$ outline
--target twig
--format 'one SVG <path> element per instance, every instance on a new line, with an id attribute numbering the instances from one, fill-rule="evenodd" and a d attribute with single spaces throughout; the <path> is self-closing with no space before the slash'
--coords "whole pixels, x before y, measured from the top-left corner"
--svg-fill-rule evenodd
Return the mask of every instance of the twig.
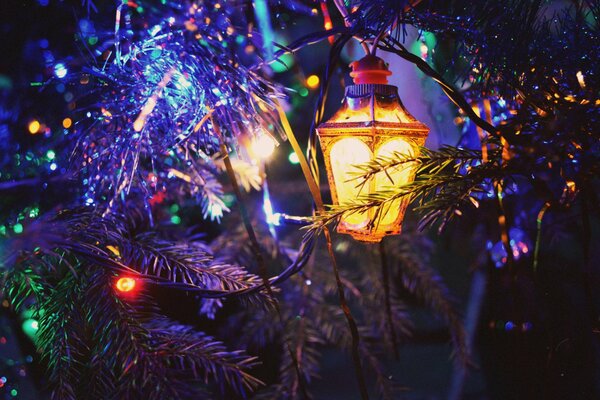
<path id="1" fill-rule="evenodd" d="M 387 45 L 381 48 L 387 51 L 393 53 L 414 64 L 424 73 L 438 83 L 449 99 L 458 107 L 477 125 L 495 137 L 499 136 L 498 129 L 478 116 L 473 110 L 469 104 L 461 94 L 454 88 L 436 71 L 425 61 L 416 55 L 409 52 L 398 40 L 389 37 L 383 42 Z"/>
<path id="2" fill-rule="evenodd" d="M 550 202 L 546 202 L 538 214 L 537 219 L 537 229 L 535 247 L 534 252 L 533 267 L 533 271 L 537 273 L 537 269 L 539 258 L 539 251 L 541 243 L 541 231 L 543 219 L 548 209 L 550 208 L 551 204 Z"/>
<path id="3" fill-rule="evenodd" d="M 19 188 L 25 186 L 32 186 L 40 184 L 42 181 L 42 179 L 38 177 L 34 178 L 29 178 L 21 180 L 16 181 L 12 181 L 0 182 L 0 191 L 9 190 Z M 73 176 L 68 174 L 64 174 L 60 175 L 53 176 L 47 179 L 46 182 L 53 182 L 58 181 L 67 180 Z"/>
<path id="4" fill-rule="evenodd" d="M 351 23 L 349 19 L 349 14 L 343 2 L 343 0 L 334 0 L 334 3 L 342 16 L 344 20 L 344 23 L 346 27 L 350 27 Z M 358 40 L 362 47 L 365 52 L 366 56 L 370 54 L 370 50 L 367 44 L 364 39 L 358 36 L 354 36 L 355 39 Z"/>

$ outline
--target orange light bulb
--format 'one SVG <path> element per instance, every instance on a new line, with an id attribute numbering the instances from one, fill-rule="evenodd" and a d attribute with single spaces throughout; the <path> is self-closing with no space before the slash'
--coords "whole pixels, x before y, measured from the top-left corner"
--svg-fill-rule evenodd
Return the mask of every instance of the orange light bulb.
<path id="1" fill-rule="evenodd" d="M 306 82 L 307 86 L 311 89 L 315 89 L 318 88 L 320 81 L 319 77 L 316 75 L 310 75 L 306 80 Z"/>
<path id="2" fill-rule="evenodd" d="M 125 293 L 130 292 L 134 289 L 136 285 L 136 281 L 134 278 L 128 277 L 122 277 L 117 280 L 115 287 L 116 286 L 117 291 L 123 292 Z"/>

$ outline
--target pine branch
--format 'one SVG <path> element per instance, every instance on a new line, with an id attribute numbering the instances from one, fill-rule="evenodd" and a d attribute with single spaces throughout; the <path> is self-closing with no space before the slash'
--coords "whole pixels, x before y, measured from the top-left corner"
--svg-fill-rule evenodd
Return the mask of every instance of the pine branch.
<path id="1" fill-rule="evenodd" d="M 324 340 L 315 328 L 313 324 L 312 315 L 306 314 L 298 318 L 288 318 L 288 324 L 286 324 L 286 329 L 285 338 L 288 342 L 295 353 L 296 358 L 306 384 L 310 384 L 311 380 L 318 377 L 318 372 L 320 368 L 321 353 L 320 348 L 324 343 Z M 291 399 L 302 399 L 302 395 L 300 391 L 300 384 L 298 375 L 295 370 L 294 362 L 287 351 L 282 351 L 282 358 L 279 369 L 281 385 L 286 389 L 287 396 Z"/>
<path id="2" fill-rule="evenodd" d="M 250 266 L 254 265 L 256 261 L 248 241 L 248 233 L 239 219 L 232 219 L 221 236 L 216 238 L 210 245 L 211 250 L 215 254 L 215 258 L 221 262 L 236 263 L 243 265 Z M 257 216 L 253 216 L 252 223 L 256 230 L 260 243 L 262 252 L 272 260 L 277 260 L 285 256 L 285 252 L 280 247 L 279 243 L 270 233 L 263 219 Z"/>
<path id="3" fill-rule="evenodd" d="M 234 265 L 216 262 L 210 254 L 206 252 L 206 247 L 192 243 L 183 243 L 175 244 L 163 241 L 151 235 L 139 235 L 131 240 L 124 239 L 119 242 L 120 259 L 123 263 L 132 267 L 145 275 L 161 277 L 172 282 L 180 282 L 213 290 L 230 291 L 235 291 L 252 287 L 260 284 L 260 280 L 256 275 L 250 274 L 242 268 Z M 271 303 L 262 292 L 257 292 L 248 296 L 243 296 L 243 299 L 253 304 L 269 307 Z"/>
<path id="4" fill-rule="evenodd" d="M 11 271 L 5 273 L 5 277 L 4 286 L 0 289 L 2 293 L 2 298 L 6 297 L 15 311 L 18 312 L 22 311 L 26 305 L 25 303 L 31 298 L 35 298 L 36 302 L 41 302 L 45 293 L 44 283 L 41 276 L 29 268 L 19 265 Z"/>
<path id="5" fill-rule="evenodd" d="M 83 357 L 87 350 L 85 342 L 85 329 L 83 324 L 84 318 L 78 286 L 81 282 L 72 275 L 68 275 L 52 289 L 44 302 L 37 305 L 39 318 L 38 326 L 37 341 L 42 357 L 47 365 L 48 371 L 47 377 L 52 387 L 52 398 L 58 400 L 77 399 L 77 383 L 81 381 L 81 368 L 83 364 Z"/>
<path id="6" fill-rule="evenodd" d="M 158 325 L 152 329 L 150 338 L 153 348 L 152 356 L 167 364 L 191 371 L 207 385 L 217 384 L 222 393 L 225 389 L 226 385 L 234 389 L 238 393 L 245 397 L 249 393 L 264 384 L 246 371 L 258 365 L 256 357 L 247 357 L 243 351 L 228 352 L 222 343 L 202 333 L 194 332 L 188 328 L 172 325 L 170 326 Z"/>
<path id="7" fill-rule="evenodd" d="M 328 211 L 316 217 L 310 229 L 319 230 L 324 226 L 337 220 L 344 214 L 362 213 L 374 210 L 372 221 L 376 221 L 389 211 L 388 205 L 397 200 L 413 201 L 417 198 L 419 206 L 415 209 L 424 213 L 421 227 L 425 227 L 441 221 L 441 228 L 467 204 L 478 206 L 478 202 L 474 195 L 485 190 L 485 186 L 490 180 L 499 179 L 509 175 L 510 169 L 502 168 L 495 162 L 481 163 L 481 153 L 477 151 L 460 149 L 447 146 L 438 151 L 424 149 L 419 157 L 406 156 L 398 153 L 372 161 L 357 168 L 356 173 L 359 187 L 379 173 L 386 173 L 387 170 L 415 162 L 419 165 L 414 182 L 400 185 L 390 181 L 390 187 L 371 193 L 358 195 L 356 199 L 342 205 L 331 206 Z M 499 149 L 491 154 L 492 161 L 502 154 Z"/>
<path id="8" fill-rule="evenodd" d="M 84 258 L 113 270 L 136 275 L 168 287 L 186 287 L 195 288 L 206 293 L 224 293 L 252 288 L 260 286 L 260 279 L 239 266 L 215 261 L 209 252 L 207 247 L 195 242 L 178 243 L 162 239 L 149 226 L 148 217 L 137 209 L 130 209 L 124 214 L 113 214 L 103 218 L 98 212 L 84 209 L 63 210 L 56 219 L 48 221 L 32 231 L 26 230 L 19 241 L 12 244 L 11 249 L 14 254 L 24 251 L 32 251 L 27 247 L 18 250 L 17 245 L 30 243 L 27 239 L 40 239 L 36 242 L 46 247 L 36 249 L 38 256 L 45 255 L 49 258 L 48 268 L 53 268 L 57 265 L 69 265 L 67 259 L 59 254 L 60 250 L 71 257 Z M 260 290 L 239 297 L 244 301 L 265 307 L 271 307 L 271 301 Z M 46 263 L 45 258 L 31 255 L 27 256 L 38 263 Z"/>
<path id="9" fill-rule="evenodd" d="M 393 258 L 393 262 L 397 267 L 397 273 L 401 280 L 404 288 L 414 295 L 431 309 L 447 323 L 453 341 L 455 353 L 459 361 L 466 365 L 470 359 L 468 346 L 466 342 L 466 335 L 461 317 L 457 313 L 451 299 L 447 288 L 444 284 L 439 275 L 433 270 L 422 263 L 419 258 L 409 254 L 397 253 Z"/>
<path id="10" fill-rule="evenodd" d="M 436 151 L 423 147 L 419 147 L 418 156 L 407 155 L 402 153 L 395 152 L 388 156 L 380 156 L 372 160 L 367 163 L 354 166 L 355 170 L 355 179 L 361 183 L 368 180 L 377 174 L 388 171 L 388 170 L 409 164 L 416 164 L 417 168 L 417 173 L 424 173 L 435 174 L 445 170 L 450 166 L 456 172 L 465 167 L 472 164 L 480 163 L 482 159 L 481 151 L 454 147 L 446 145 Z"/>
<path id="11" fill-rule="evenodd" d="M 392 339 L 386 313 L 385 305 L 385 293 L 382 276 L 379 268 L 374 267 L 379 260 L 372 262 L 369 267 L 363 268 L 359 285 L 365 295 L 359 299 L 360 303 L 366 311 L 364 314 L 365 325 L 374 327 L 384 340 L 384 344 L 391 350 L 394 343 Z M 413 326 L 406 305 L 402 302 L 397 293 L 395 285 L 390 285 L 390 301 L 393 330 L 403 338 L 409 338 L 412 332 Z M 377 254 L 371 248 L 369 252 L 373 259 Z"/>
<path id="12" fill-rule="evenodd" d="M 397 386 L 389 377 L 380 361 L 382 349 L 377 348 L 380 342 L 375 332 L 362 325 L 359 328 L 362 339 L 359 348 L 362 360 L 367 362 L 365 366 L 369 372 L 375 375 L 377 389 L 380 395 L 383 399 L 390 400 L 394 398 L 398 390 Z M 330 305 L 323 307 L 320 311 L 320 316 L 315 316 L 316 326 L 329 343 L 348 352 L 351 350 L 352 339 L 344 320 L 343 314 L 339 308 Z"/>
<path id="13" fill-rule="evenodd" d="M 242 351 L 227 351 L 223 344 L 200 332 L 175 324 L 160 315 L 152 300 L 142 293 L 127 302 L 118 298 L 111 287 L 111 277 L 103 271 L 97 269 L 79 280 L 68 274 L 56 288 L 52 297 L 39 308 L 44 311 L 40 323 L 39 342 L 43 356 L 48 360 L 49 378 L 55 387 L 54 394 L 56 399 L 95 398 L 135 398 L 141 395 L 150 399 L 187 398 L 192 395 L 204 397 L 205 389 L 196 385 L 201 382 L 207 387 L 217 387 L 222 394 L 229 387 L 243 397 L 263 383 L 246 372 L 256 365 L 256 358 L 247 356 Z"/>
<path id="14" fill-rule="evenodd" d="M 207 219 L 220 221 L 223 213 L 230 211 L 223 201 L 224 194 L 222 184 L 217 180 L 218 169 L 214 162 L 213 158 L 208 157 L 205 153 L 191 144 L 182 144 L 176 147 L 178 157 L 173 158 L 174 166 L 169 168 L 168 175 L 179 179 L 175 185 L 172 180 L 167 181 L 168 188 L 166 190 L 172 193 L 185 192 L 191 196 L 195 197 L 201 206 L 203 219 Z M 184 184 L 178 184 L 182 181 Z"/>

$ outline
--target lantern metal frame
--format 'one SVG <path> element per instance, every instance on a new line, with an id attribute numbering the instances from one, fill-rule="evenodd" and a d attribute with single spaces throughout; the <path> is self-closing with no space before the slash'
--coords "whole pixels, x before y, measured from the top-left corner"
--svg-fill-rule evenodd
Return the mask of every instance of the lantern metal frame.
<path id="1" fill-rule="evenodd" d="M 419 147 L 424 145 L 429 131 L 428 127 L 414 118 L 405 108 L 400 100 L 396 86 L 384 84 L 361 83 L 347 86 L 343 105 L 332 118 L 318 126 L 317 132 L 324 157 L 333 203 L 339 205 L 339 197 L 331 161 L 331 151 L 336 142 L 346 138 L 356 138 L 365 144 L 371 152 L 371 161 L 378 156 L 378 150 L 386 143 L 394 139 L 400 139 L 406 142 L 411 146 L 414 157 L 419 155 Z M 400 199 L 398 203 L 398 211 L 389 209 L 385 212 L 398 212 L 397 217 L 390 223 L 380 226 L 377 220 L 373 220 L 374 211 L 369 211 L 369 221 L 365 227 L 361 228 L 352 227 L 345 223 L 343 217 L 338 224 L 337 231 L 340 233 L 349 234 L 358 241 L 367 242 L 379 242 L 384 236 L 399 234 L 401 230 L 401 225 L 408 203 L 408 199 Z M 371 182 L 365 183 L 370 193 L 376 187 L 375 177 L 371 177 Z M 409 181 L 413 181 L 417 166 L 413 164 L 404 168 L 412 168 Z M 385 112 L 386 121 L 378 120 L 377 115 Z M 356 116 L 352 117 L 352 113 L 369 117 L 363 120 Z"/>

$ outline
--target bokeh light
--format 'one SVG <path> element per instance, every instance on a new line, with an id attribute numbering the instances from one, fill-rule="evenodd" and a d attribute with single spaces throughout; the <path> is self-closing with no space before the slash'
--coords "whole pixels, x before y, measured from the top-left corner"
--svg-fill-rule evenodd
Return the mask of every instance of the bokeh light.
<path id="1" fill-rule="evenodd" d="M 258 158 L 263 160 L 268 159 L 272 155 L 274 151 L 276 146 L 276 142 L 270 135 L 266 134 L 261 134 L 254 139 L 251 145 L 251 151 L 254 156 Z"/>
<path id="2" fill-rule="evenodd" d="M 310 89 L 314 89 L 318 88 L 320 81 L 319 77 L 318 76 L 313 74 L 314 75 L 310 75 L 306 80 L 306 84 Z"/>
<path id="3" fill-rule="evenodd" d="M 28 128 L 28 129 L 31 134 L 35 134 L 39 133 L 41 129 L 41 125 L 39 121 L 35 120 L 33 120 L 29 123 Z"/>
<path id="4" fill-rule="evenodd" d="M 298 155 L 294 152 L 291 152 L 288 157 L 288 159 L 290 163 L 296 165 L 294 164 L 299 164 L 299 159 Z"/>
<path id="5" fill-rule="evenodd" d="M 57 78 L 61 79 L 67 76 L 68 71 L 64 63 L 57 63 L 54 67 L 54 73 Z"/>

